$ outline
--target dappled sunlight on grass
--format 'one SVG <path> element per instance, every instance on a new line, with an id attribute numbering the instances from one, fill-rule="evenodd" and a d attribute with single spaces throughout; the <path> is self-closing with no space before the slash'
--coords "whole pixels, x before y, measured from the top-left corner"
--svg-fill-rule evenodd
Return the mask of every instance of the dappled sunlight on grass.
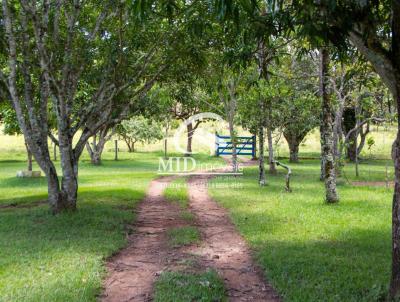
<path id="1" fill-rule="evenodd" d="M 324 204 L 324 185 L 319 180 L 319 161 L 304 161 L 298 164 L 289 164 L 293 170 L 292 187 L 293 193 L 284 192 L 284 174 L 273 176 L 267 175 L 268 186 L 260 188 L 257 183 L 257 171 L 255 167 L 247 168 L 242 179 L 243 188 L 224 190 L 212 189 L 212 196 L 229 210 L 237 227 L 255 250 L 258 261 L 265 270 L 268 277 L 287 301 L 374 301 L 384 295 L 388 284 L 390 269 L 391 233 L 391 203 L 392 189 L 381 188 L 355 187 L 343 181 L 338 189 L 341 200 L 339 204 L 331 205 Z M 365 174 L 370 173 L 372 179 L 378 179 L 386 167 L 374 163 L 374 169 L 370 171 L 363 165 L 360 170 L 363 177 L 368 178 Z M 355 176 L 349 175 L 349 181 L 355 180 Z M 353 165 L 345 168 L 354 169 Z"/>
<path id="2" fill-rule="evenodd" d="M 135 204 L 144 197 L 149 182 L 155 176 L 156 154 L 149 154 L 142 157 L 144 164 L 139 157 L 136 161 L 106 162 L 98 168 L 86 163 L 80 164 L 78 208 L 77 213 L 67 213 L 56 216 L 51 215 L 46 204 L 38 206 L 37 201 L 46 201 L 46 178 L 24 179 L 14 177 L 16 170 L 24 168 L 25 162 L 0 162 L 0 207 L 13 204 L 31 206 L 30 208 L 9 207 L 0 209 L 0 300 L 9 301 L 93 301 L 100 290 L 101 281 L 105 271 L 104 259 L 126 244 L 125 225 L 133 220 Z M 151 166 L 147 161 L 153 161 Z"/>

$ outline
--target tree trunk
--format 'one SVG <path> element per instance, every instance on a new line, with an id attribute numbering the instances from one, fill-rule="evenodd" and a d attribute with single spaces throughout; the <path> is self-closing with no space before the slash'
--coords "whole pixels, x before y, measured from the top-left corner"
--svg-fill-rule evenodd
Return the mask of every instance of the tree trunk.
<path id="1" fill-rule="evenodd" d="M 323 134 L 324 132 L 323 127 L 322 118 L 321 116 L 320 132 L 320 136 L 321 152 L 320 169 L 320 181 L 324 181 L 325 177 L 325 166 L 323 150 L 322 146 L 323 144 Z"/>
<path id="2" fill-rule="evenodd" d="M 382 55 L 381 48 L 376 48 L 376 43 L 366 43 L 365 38 L 366 35 L 359 35 L 352 31 L 349 36 L 351 41 L 373 66 L 375 70 L 392 93 L 397 107 L 397 122 L 398 132 L 394 143 L 392 153 L 394 161 L 395 179 L 395 185 L 392 206 L 392 269 L 389 293 L 389 299 L 394 300 L 400 296 L 400 114 L 399 116 L 400 108 L 400 19 L 396 17 L 400 15 L 400 1 L 391 1 L 392 9 L 392 16 L 396 16 L 391 19 L 392 30 L 391 45 L 391 50 Z"/>
<path id="3" fill-rule="evenodd" d="M 299 151 L 299 142 L 295 141 L 291 141 L 291 143 L 289 143 L 290 154 L 290 158 L 289 161 L 291 162 L 295 162 L 295 163 L 299 161 L 298 155 Z"/>
<path id="4" fill-rule="evenodd" d="M 88 141 L 86 144 L 86 148 L 90 157 L 92 165 L 100 165 L 101 163 L 101 157 L 102 151 L 98 150 L 98 145 L 96 144 L 95 137 L 93 137 L 93 142 L 91 145 Z"/>
<path id="5" fill-rule="evenodd" d="M 261 186 L 265 186 L 266 184 L 265 166 L 264 147 L 264 140 L 265 142 L 264 133 L 264 127 L 260 126 L 258 135 L 259 137 L 259 185 Z"/>
<path id="6" fill-rule="evenodd" d="M 392 20 L 393 31 L 392 36 L 392 56 L 395 81 L 395 91 L 393 91 L 393 97 L 396 102 L 397 110 L 397 134 L 395 144 L 394 156 L 395 184 L 392 209 L 392 270 L 390 286 L 390 294 L 391 298 L 399 298 L 400 294 L 400 113 L 399 115 L 400 109 L 400 23 L 398 17 Z M 400 12 L 400 5 L 399 1 L 392 1 L 393 16 L 399 16 Z"/>
<path id="7" fill-rule="evenodd" d="M 343 117 L 344 119 L 343 123 L 344 129 L 346 134 L 352 129 L 356 127 L 357 121 L 355 108 L 346 108 L 344 111 Z M 351 162 L 355 162 L 356 158 L 357 146 L 357 132 L 353 132 L 350 136 L 348 142 L 345 147 L 346 149 L 346 156 Z"/>
<path id="8" fill-rule="evenodd" d="M 61 212 L 63 210 L 62 201 L 62 196 L 60 188 L 59 181 L 56 170 L 54 169 L 50 169 L 47 174 L 48 190 L 48 202 L 53 213 L 54 214 Z"/>
<path id="9" fill-rule="evenodd" d="M 231 139 L 232 147 L 232 168 L 233 172 L 237 172 L 238 170 L 237 152 L 237 148 L 236 135 L 234 131 L 233 119 L 231 120 L 229 120 L 229 130 Z"/>
<path id="10" fill-rule="evenodd" d="M 357 156 L 358 158 L 363 149 L 365 145 L 367 135 L 370 133 L 370 124 L 369 121 L 366 125 L 365 131 L 363 127 L 360 128 L 359 134 L 360 138 L 360 142 L 357 147 Z"/>
<path id="11" fill-rule="evenodd" d="M 191 156 L 192 152 L 192 143 L 194 132 L 193 126 L 191 123 L 187 125 L 187 147 L 185 156 Z"/>
<path id="12" fill-rule="evenodd" d="M 349 141 L 347 146 L 346 147 L 346 154 L 349 161 L 354 162 L 356 161 L 357 151 L 357 133 L 355 132 L 349 137 Z"/>
<path id="13" fill-rule="evenodd" d="M 335 113 L 335 119 L 333 131 L 334 148 L 334 152 L 335 160 L 340 161 L 342 156 L 341 151 L 341 146 L 343 142 L 343 136 L 342 121 L 345 102 L 345 98 L 341 98 L 339 101 L 339 106 L 336 112 Z"/>
<path id="14" fill-rule="evenodd" d="M 168 157 L 168 144 L 169 128 L 170 124 L 169 120 L 168 120 L 165 127 L 165 131 L 164 146 L 164 158 L 167 159 Z"/>
<path id="15" fill-rule="evenodd" d="M 27 153 L 27 171 L 30 171 L 31 173 L 32 169 L 33 161 L 32 156 L 33 158 L 32 152 L 31 152 L 29 147 L 27 143 L 25 141 L 25 145 Z"/>
<path id="16" fill-rule="evenodd" d="M 77 177 L 78 169 L 78 161 L 72 148 L 73 144 L 72 142 L 72 138 L 63 132 L 59 130 L 60 159 L 62 170 L 61 192 L 62 196 L 62 200 L 61 205 L 63 210 L 76 210 L 77 195 L 78 185 Z"/>
<path id="17" fill-rule="evenodd" d="M 288 144 L 290 153 L 290 162 L 298 162 L 299 160 L 298 156 L 299 150 L 299 146 L 302 140 L 304 139 L 305 135 L 297 133 L 293 133 L 292 131 L 284 131 L 283 134 Z"/>
<path id="18" fill-rule="evenodd" d="M 390 286 L 390 295 L 392 299 L 400 297 L 400 116 L 398 112 L 397 116 L 398 130 L 397 134 L 396 139 L 393 145 L 392 154 L 394 160 L 395 178 L 395 185 L 393 198 L 392 205 L 392 270 Z M 399 113 L 400 107 L 400 68 L 399 71 L 399 76 L 397 80 L 397 89 L 398 93 L 395 97 L 397 105 L 397 109 Z"/>
<path id="19" fill-rule="evenodd" d="M 134 144 L 128 136 L 123 136 L 123 140 L 124 140 L 128 148 L 128 152 L 130 153 L 134 152 Z"/>
<path id="20" fill-rule="evenodd" d="M 274 156 L 273 143 L 272 132 L 271 127 L 268 127 L 267 130 L 268 149 L 269 159 L 269 173 L 272 174 L 277 174 L 276 165 L 275 166 Z"/>
<path id="21" fill-rule="evenodd" d="M 114 134 L 113 130 L 110 134 L 108 128 L 104 128 L 100 130 L 98 134 L 97 134 L 92 137 L 92 143 L 87 142 L 86 147 L 91 159 L 91 163 L 94 165 L 101 165 L 102 159 L 102 153 L 103 153 L 106 142 L 112 138 L 110 137 Z M 129 144 L 128 147 L 130 149 Z"/>
<path id="22" fill-rule="evenodd" d="M 320 91 L 322 98 L 322 135 L 321 148 L 323 152 L 324 174 L 324 178 L 326 193 L 326 202 L 331 203 L 337 203 L 339 200 L 336 188 L 336 181 L 335 166 L 333 150 L 333 132 L 332 105 L 330 96 L 328 90 L 328 84 L 329 54 L 327 48 L 321 48 L 321 55 L 320 78 Z"/>

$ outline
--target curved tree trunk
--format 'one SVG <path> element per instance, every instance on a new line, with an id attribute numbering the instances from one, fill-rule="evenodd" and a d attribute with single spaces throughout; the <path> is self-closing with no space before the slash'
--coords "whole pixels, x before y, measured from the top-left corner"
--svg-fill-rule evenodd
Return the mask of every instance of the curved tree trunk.
<path id="1" fill-rule="evenodd" d="M 322 138 L 321 145 L 324 169 L 324 178 L 326 193 L 326 202 L 331 203 L 337 203 L 339 200 L 336 188 L 336 181 L 333 141 L 333 133 L 332 104 L 327 85 L 329 64 L 329 54 L 327 48 L 321 48 L 321 55 L 320 78 L 320 90 L 322 98 Z"/>
<path id="2" fill-rule="evenodd" d="M 109 133 L 109 128 L 107 127 L 102 129 L 101 129 L 98 134 L 92 136 L 92 143 L 87 142 L 86 144 L 86 148 L 88 152 L 91 159 L 91 163 L 94 165 L 101 165 L 102 157 L 102 153 L 103 153 L 106 142 L 111 139 L 111 138 L 114 133 L 114 130 Z M 131 148 L 128 143 L 128 147 L 131 151 Z"/>

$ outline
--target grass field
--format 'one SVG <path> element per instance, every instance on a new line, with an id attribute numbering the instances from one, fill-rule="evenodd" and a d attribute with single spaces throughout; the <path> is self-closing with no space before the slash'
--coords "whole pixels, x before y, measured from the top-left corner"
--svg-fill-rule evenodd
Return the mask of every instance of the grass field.
<path id="1" fill-rule="evenodd" d="M 298 164 L 290 164 L 293 170 L 292 193 L 284 192 L 284 173 L 272 177 L 268 176 L 268 186 L 261 188 L 256 183 L 257 172 L 256 168 L 246 168 L 242 180 L 242 188 L 227 190 L 212 189 L 212 196 L 230 211 L 234 223 L 253 249 L 258 262 L 264 269 L 269 279 L 286 301 L 376 301 L 385 296 L 390 275 L 391 247 L 391 205 L 392 189 L 360 187 L 354 187 L 341 179 L 338 189 L 341 200 L 338 205 L 326 205 L 323 200 L 324 194 L 323 184 L 319 180 L 319 161 L 305 160 Z M 361 165 L 361 180 L 383 180 L 385 167 L 384 162 L 372 161 Z M 345 171 L 350 181 L 355 180 L 353 166 L 347 164 Z"/>
<path id="2" fill-rule="evenodd" d="M 254 250 L 257 261 L 264 269 L 268 277 L 286 301 L 375 301 L 386 293 L 389 276 L 390 264 L 391 189 L 383 188 L 353 187 L 348 181 L 382 181 L 393 178 L 392 162 L 388 159 L 394 131 L 372 133 L 378 146 L 364 152 L 360 167 L 360 178 L 354 178 L 354 165 L 347 164 L 339 184 L 340 204 L 328 206 L 323 203 L 323 185 L 319 180 L 319 160 L 303 160 L 298 164 L 293 165 L 292 193 L 284 192 L 284 173 L 268 178 L 268 185 L 262 189 L 256 184 L 257 168 L 246 168 L 244 176 L 238 180 L 242 183 L 241 187 L 226 189 L 211 188 L 212 196 L 230 211 L 233 221 Z M 80 164 L 78 213 L 55 216 L 49 214 L 47 205 L 39 203 L 46 200 L 46 178 L 30 179 L 17 179 L 14 174 L 25 167 L 25 152 L 21 137 L 0 136 L 0 252 L 0 301 L 95 301 L 105 272 L 104 259 L 126 244 L 126 233 L 131 230 L 125 226 L 134 219 L 133 208 L 144 195 L 147 185 L 156 176 L 160 152 L 134 153 L 120 152 L 118 162 L 113 161 L 112 143 L 107 146 L 102 167 L 91 166 L 85 153 Z M 187 210 L 187 190 L 183 187 L 179 189 L 167 189 L 166 197 L 182 206 L 182 215 L 191 221 L 195 218 Z M 318 156 L 318 135 L 316 131 L 310 134 L 301 148 L 301 156 Z M 159 282 L 159 302 L 170 294 L 164 284 L 172 284 L 188 277 L 179 273 L 167 276 Z M 197 158 L 202 162 L 219 163 L 218 159 L 211 158 L 206 154 L 198 154 Z M 280 156 L 287 156 L 287 147 L 281 144 L 277 150 Z M 212 275 L 190 276 L 198 280 L 213 280 Z M 139 146 L 139 150 L 156 150 L 157 144 L 153 146 Z M 193 294 L 202 289 L 194 280 Z M 216 296 L 221 292 L 216 284 Z M 386 160 L 375 160 L 371 158 L 386 158 Z M 178 184 L 185 180 L 176 180 Z"/>
<path id="3" fill-rule="evenodd" d="M 25 169 L 25 160 L 26 156 L 21 136 L 0 136 L 1 143 L 0 155 L 0 301 L 96 301 L 96 295 L 100 293 L 101 281 L 105 273 L 104 262 L 106 258 L 126 244 L 126 233 L 131 231 L 125 226 L 133 221 L 134 217 L 133 211 L 137 202 L 142 199 L 149 183 L 157 174 L 159 166 L 158 159 L 162 152 L 138 153 L 119 152 L 119 161 L 113 161 L 114 155 L 112 148 L 106 149 L 103 155 L 103 165 L 95 167 L 88 162 L 88 155 L 84 153 L 79 168 L 79 186 L 78 213 L 50 216 L 46 203 L 47 189 L 45 177 L 29 179 L 15 178 L 16 171 Z M 200 153 L 196 158 L 200 162 L 222 162 Z M 189 240 L 196 240 L 198 234 L 190 229 Z M 185 210 L 181 212 L 189 221 L 194 219 Z M 59 161 L 55 163 L 59 170 Z M 36 164 L 33 170 L 39 170 Z M 184 202 L 184 195 L 180 200 Z"/>
<path id="4" fill-rule="evenodd" d="M 94 167 L 86 162 L 81 162 L 79 178 L 80 187 L 77 213 L 54 216 L 50 215 L 46 204 L 29 208 L 10 207 L 0 209 L 0 301 L 94 301 L 100 289 L 101 281 L 105 271 L 104 259 L 126 244 L 125 233 L 129 230 L 124 226 L 134 219 L 133 210 L 137 202 L 143 197 L 149 181 L 154 177 L 157 166 L 157 154 L 130 154 L 131 159 L 117 162 L 105 161 L 101 167 Z M 0 207 L 12 204 L 29 206 L 32 202 L 44 201 L 46 197 L 46 178 L 34 179 L 15 179 L 15 171 L 23 168 L 24 163 L 19 161 L 2 161 L 0 163 Z"/>

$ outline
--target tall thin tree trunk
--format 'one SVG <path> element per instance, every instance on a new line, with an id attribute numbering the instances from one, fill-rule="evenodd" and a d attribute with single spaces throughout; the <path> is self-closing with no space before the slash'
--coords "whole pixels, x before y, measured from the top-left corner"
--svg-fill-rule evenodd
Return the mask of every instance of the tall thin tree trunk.
<path id="1" fill-rule="evenodd" d="M 336 112 L 335 113 L 335 119 L 333 131 L 334 149 L 334 155 L 336 160 L 340 160 L 341 158 L 340 146 L 341 146 L 343 138 L 342 121 L 344 106 L 344 102 L 345 102 L 344 98 L 343 98 L 339 100 L 339 106 Z"/>
<path id="2" fill-rule="evenodd" d="M 227 98 L 223 95 L 222 91 L 219 92 L 220 98 L 224 104 L 226 116 L 228 121 L 229 131 L 231 139 L 232 149 L 232 171 L 237 173 L 238 169 L 237 150 L 237 145 L 236 134 L 234 130 L 234 120 L 237 108 L 236 89 L 236 84 L 235 79 L 232 78 L 228 81 L 227 86 L 228 94 Z"/>
<path id="3" fill-rule="evenodd" d="M 232 146 L 232 168 L 233 172 L 237 172 L 238 170 L 237 150 L 237 146 L 236 135 L 234 130 L 233 119 L 231 120 L 230 118 L 229 123 L 229 130 L 231 138 Z"/>
<path id="4" fill-rule="evenodd" d="M 25 141 L 25 145 L 27 153 L 27 171 L 32 171 L 33 160 L 33 156 L 27 143 Z"/>
<path id="5" fill-rule="evenodd" d="M 329 63 L 329 54 L 328 49 L 325 47 L 321 49 L 320 81 L 320 91 L 322 98 L 322 134 L 321 149 L 323 150 L 324 178 L 326 194 L 326 202 L 331 203 L 339 202 L 339 200 L 336 188 L 336 181 L 333 139 L 333 123 L 332 114 L 333 108 L 328 89 Z"/>
<path id="6" fill-rule="evenodd" d="M 321 119 L 320 132 L 320 136 L 321 152 L 320 169 L 320 181 L 324 181 L 325 177 L 325 164 L 324 160 L 325 160 L 324 156 L 324 152 L 322 147 L 323 143 L 323 137 L 324 131 L 323 127 L 322 118 Z"/>
<path id="7" fill-rule="evenodd" d="M 193 126 L 191 123 L 187 125 L 187 147 L 185 156 L 191 156 L 192 152 L 192 143 L 194 131 Z"/>
<path id="8" fill-rule="evenodd" d="M 169 131 L 169 127 L 170 123 L 169 120 L 168 120 L 165 127 L 165 131 L 164 146 L 164 158 L 167 159 L 168 159 L 168 141 Z"/>
<path id="9" fill-rule="evenodd" d="M 264 127 L 260 125 L 258 134 L 259 138 L 259 182 L 260 186 L 265 186 L 266 184 L 265 165 L 264 146 L 264 140 L 265 142 L 264 133 Z"/>
<path id="10" fill-rule="evenodd" d="M 273 142 L 272 133 L 271 127 L 268 127 L 267 130 L 268 149 L 269 161 L 269 173 L 271 174 L 275 174 L 277 173 L 276 166 L 274 158 Z"/>

